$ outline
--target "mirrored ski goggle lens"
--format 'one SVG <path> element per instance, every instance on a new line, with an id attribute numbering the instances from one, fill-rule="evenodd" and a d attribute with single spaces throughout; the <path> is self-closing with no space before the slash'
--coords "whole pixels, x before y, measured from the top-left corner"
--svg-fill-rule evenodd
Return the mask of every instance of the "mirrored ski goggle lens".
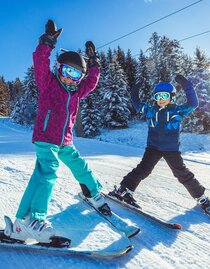
<path id="1" fill-rule="evenodd" d="M 61 68 L 60 66 L 62 76 L 71 78 L 74 81 L 79 81 L 83 76 L 82 72 L 81 72 L 78 70 L 70 66 L 66 65 L 61 65 Z"/>
<path id="2" fill-rule="evenodd" d="M 166 92 L 159 92 L 161 93 L 156 93 L 154 96 L 155 100 L 158 101 L 161 99 L 166 100 L 170 98 L 170 93 Z"/>

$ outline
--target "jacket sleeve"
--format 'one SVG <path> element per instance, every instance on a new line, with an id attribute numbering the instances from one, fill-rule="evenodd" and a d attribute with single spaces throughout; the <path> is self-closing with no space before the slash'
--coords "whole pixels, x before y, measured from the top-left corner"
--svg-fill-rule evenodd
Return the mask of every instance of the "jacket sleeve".
<path id="1" fill-rule="evenodd" d="M 39 44 L 33 54 L 34 71 L 35 79 L 37 85 L 40 91 L 41 92 L 48 88 L 49 82 L 52 76 L 52 72 L 50 70 L 50 62 L 49 58 L 51 53 L 51 49 L 48 45 L 44 44 Z"/>
<path id="2" fill-rule="evenodd" d="M 180 112 L 182 116 L 185 116 L 191 113 L 197 108 L 199 104 L 197 95 L 195 91 L 191 82 L 188 82 L 185 88 L 184 89 L 186 95 L 187 101 L 187 102 L 181 105 L 180 106 L 181 111 Z"/>
<path id="3" fill-rule="evenodd" d="M 78 90 L 78 94 L 80 98 L 81 99 L 86 97 L 89 93 L 95 89 L 98 83 L 100 75 L 100 69 L 97 67 L 91 67 L 89 70 L 88 76 L 79 84 Z"/>

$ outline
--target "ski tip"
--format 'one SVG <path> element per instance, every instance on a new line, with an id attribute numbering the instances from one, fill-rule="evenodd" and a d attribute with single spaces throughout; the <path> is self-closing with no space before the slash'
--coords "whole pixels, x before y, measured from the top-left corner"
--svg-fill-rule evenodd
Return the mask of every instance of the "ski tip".
<path id="1" fill-rule="evenodd" d="M 173 223 L 174 229 L 181 230 L 182 230 L 182 225 L 180 224 L 175 223 L 174 225 Z"/>
<path id="2" fill-rule="evenodd" d="M 129 235 L 128 236 L 129 239 L 133 237 L 139 233 L 140 232 L 141 232 L 140 228 L 137 228 L 136 230 Z"/>
<path id="3" fill-rule="evenodd" d="M 124 254 L 126 254 L 132 250 L 133 250 L 134 247 L 131 245 L 129 246 L 128 246 Z"/>

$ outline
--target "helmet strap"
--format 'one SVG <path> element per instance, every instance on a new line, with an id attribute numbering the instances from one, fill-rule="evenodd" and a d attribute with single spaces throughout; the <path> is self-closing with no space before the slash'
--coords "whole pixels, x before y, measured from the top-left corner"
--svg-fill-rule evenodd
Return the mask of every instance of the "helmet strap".
<path id="1" fill-rule="evenodd" d="M 171 96 L 170 100 L 171 98 L 171 102 L 175 103 L 176 99 L 176 95 L 173 93 L 172 92 Z"/>

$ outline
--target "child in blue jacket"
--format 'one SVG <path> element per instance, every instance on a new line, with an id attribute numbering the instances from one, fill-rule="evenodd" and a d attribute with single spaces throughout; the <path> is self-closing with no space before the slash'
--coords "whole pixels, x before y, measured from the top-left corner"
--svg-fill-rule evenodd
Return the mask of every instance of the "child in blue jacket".
<path id="1" fill-rule="evenodd" d="M 191 83 L 186 78 L 181 75 L 177 75 L 175 79 L 177 83 L 179 83 L 185 91 L 187 102 L 181 105 L 173 103 L 176 91 L 174 87 L 171 83 L 163 82 L 160 83 L 154 88 L 153 93 L 156 105 L 150 106 L 144 103 L 140 103 L 139 96 L 139 91 L 140 85 L 137 84 L 131 91 L 131 98 L 136 111 L 141 113 L 146 117 L 148 124 L 148 129 L 147 146 L 141 162 L 130 172 L 124 177 L 120 184 L 122 186 L 109 193 L 112 195 L 125 202 L 134 206 L 139 207 L 136 201 L 133 197 L 133 193 L 136 189 L 141 181 L 142 180 L 149 176 L 155 166 L 162 157 L 163 157 L 171 169 L 174 175 L 178 180 L 188 191 L 192 197 L 196 199 L 201 208 L 208 214 L 210 213 L 210 200 L 204 195 L 205 188 L 198 182 L 193 173 L 185 166 L 179 150 L 180 141 L 179 143 L 180 127 L 183 117 L 191 113 L 198 105 L 198 99 L 195 91 Z"/>

